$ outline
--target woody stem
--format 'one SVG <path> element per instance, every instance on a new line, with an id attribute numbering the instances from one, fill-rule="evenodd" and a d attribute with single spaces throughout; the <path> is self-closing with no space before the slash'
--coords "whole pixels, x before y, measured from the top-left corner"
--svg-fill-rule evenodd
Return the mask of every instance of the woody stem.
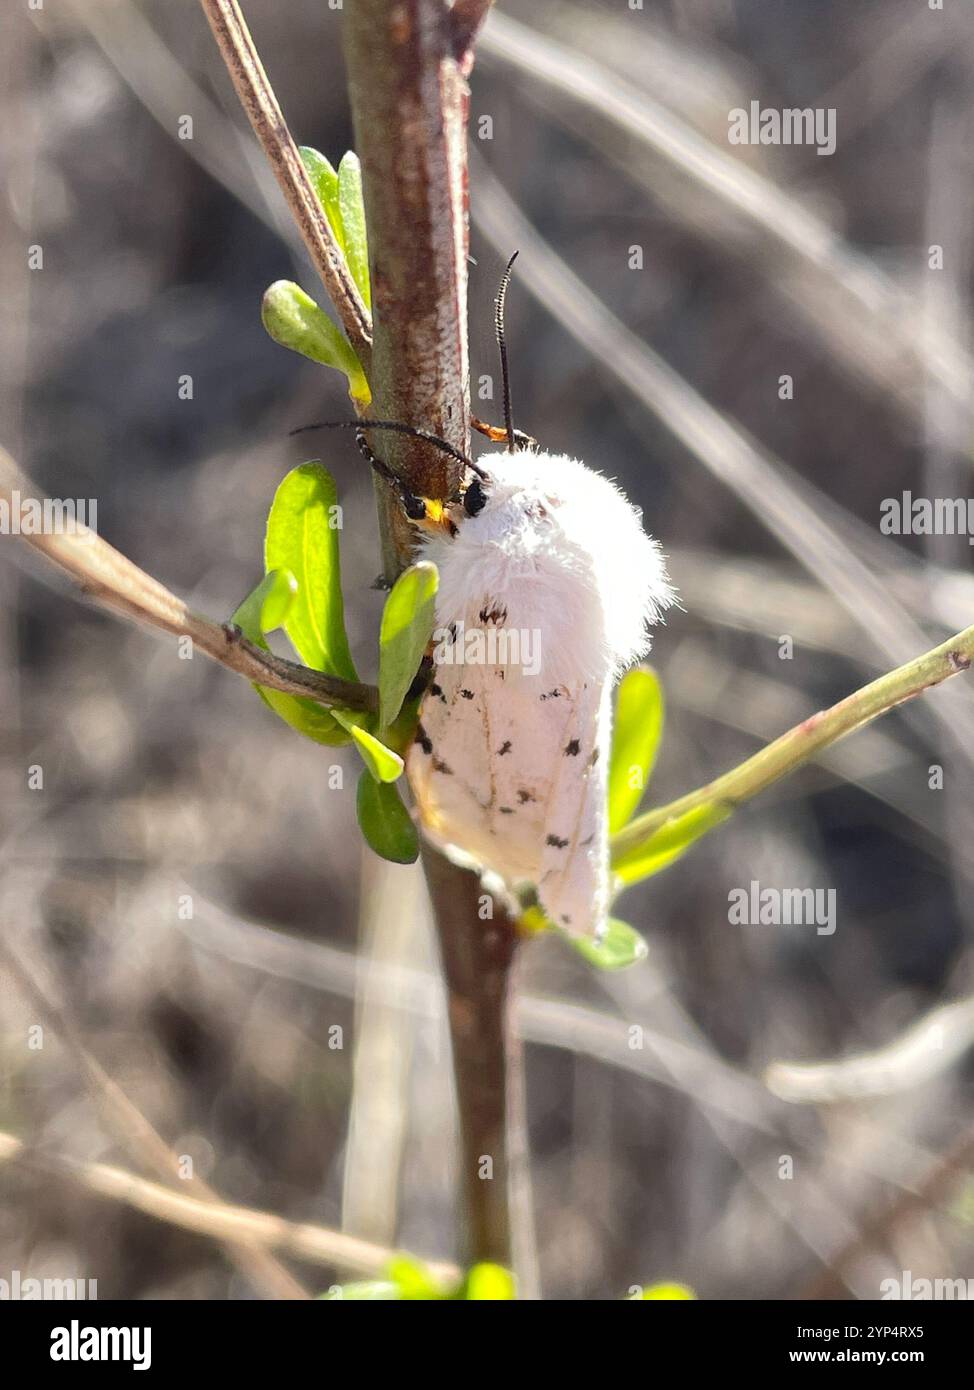
<path id="1" fill-rule="evenodd" d="M 668 823 L 704 805 L 714 804 L 732 810 L 814 757 L 825 748 L 902 703 L 969 669 L 974 659 L 974 625 L 922 655 L 867 684 L 828 709 L 815 713 L 727 773 L 674 801 L 640 815 L 612 838 L 614 863 L 638 851 Z"/>
<path id="2" fill-rule="evenodd" d="M 370 382 L 377 417 L 417 423 L 467 453 L 469 417 L 466 317 L 468 223 L 466 181 L 469 45 L 487 7 L 481 0 L 452 11 L 438 0 L 406 0 L 393 7 L 384 0 L 353 0 L 344 23 L 345 52 L 357 152 L 362 164 L 374 300 L 373 358 Z M 511 1264 L 511 1225 L 508 1202 L 510 1069 L 512 1057 L 508 1004 L 517 937 L 513 921 L 498 904 L 490 920 L 482 920 L 479 879 L 426 846 L 423 855 L 445 975 L 460 1126 L 465 1259 Z M 383 451 L 392 470 L 417 495 L 439 499 L 456 490 L 459 464 L 421 439 L 390 435 Z M 390 579 L 411 559 L 412 534 L 394 492 L 380 479 L 377 490 L 384 559 Z"/>

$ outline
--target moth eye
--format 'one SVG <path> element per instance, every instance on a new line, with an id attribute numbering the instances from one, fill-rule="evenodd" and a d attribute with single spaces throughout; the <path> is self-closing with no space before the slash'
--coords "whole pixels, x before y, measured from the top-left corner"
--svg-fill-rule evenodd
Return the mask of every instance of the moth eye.
<path id="1" fill-rule="evenodd" d="M 480 479 L 475 477 L 468 486 L 464 494 L 463 504 L 466 514 L 472 517 L 478 515 L 486 505 L 487 498 Z"/>

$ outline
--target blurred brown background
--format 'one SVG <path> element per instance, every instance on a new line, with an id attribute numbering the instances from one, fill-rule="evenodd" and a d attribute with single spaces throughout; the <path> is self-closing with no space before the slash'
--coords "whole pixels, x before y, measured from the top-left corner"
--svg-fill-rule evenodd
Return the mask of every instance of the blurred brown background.
<path id="1" fill-rule="evenodd" d="M 550 448 L 575 453 L 620 479 L 666 548 L 684 604 L 655 639 L 669 715 L 651 800 L 667 800 L 721 772 L 796 721 L 973 620 L 968 538 L 881 537 L 879 503 L 901 493 L 966 497 L 970 490 L 970 319 L 974 14 L 958 3 L 933 12 L 923 0 L 660 0 L 543 4 L 503 0 L 472 75 L 472 377 L 495 371 L 490 304 L 507 251 L 522 248 L 507 315 L 518 422 Z M 92 1051 L 179 1153 L 226 1198 L 424 1254 L 454 1255 L 448 1048 L 419 871 L 380 865 L 362 849 L 354 820 L 355 755 L 308 745 L 279 724 L 241 680 L 67 597 L 65 585 L 0 538 L 0 928 L 67 1007 Z M 767 794 L 619 907 L 652 944 L 648 964 L 599 977 L 552 940 L 530 946 L 522 979 L 531 1170 L 541 1282 L 546 1297 L 618 1298 L 637 1283 L 682 1278 L 703 1297 L 800 1297 L 874 1210 L 913 1186 L 972 1121 L 972 1006 L 932 1013 L 971 994 L 973 702 L 962 679 L 882 722 Z M 100 533 L 205 613 L 225 618 L 260 576 L 263 516 L 279 478 L 309 453 L 288 428 L 349 412 L 339 378 L 276 347 L 260 328 L 260 294 L 281 276 L 319 294 L 194 3 L 72 2 L 4 13 L 2 439 L 52 495 L 97 498 Z M 251 1297 L 219 1246 L 20 1166 L 0 1167 L 0 1272 L 97 1278 L 100 1297 Z M 0 1128 L 50 1151 L 133 1166 L 89 1102 L 75 1056 L 5 971 L 0 978 Z M 337 159 L 351 143 L 340 50 L 341 15 L 322 0 L 249 0 L 244 8 L 295 137 Z M 961 1184 L 944 1203 L 899 1222 L 844 1269 L 845 1292 L 875 1298 L 884 1277 L 974 1277 L 972 1189 Z M 342 490 L 345 597 L 355 660 L 370 675 L 381 603 L 371 490 L 350 440 L 316 444 Z M 836 109 L 837 152 L 728 144 L 728 111 L 750 104 Z M 837 929 L 729 925 L 727 893 L 750 884 L 836 889 Z M 762 1080 L 769 1064 L 864 1056 L 856 1068 Z M 926 1041 L 903 1058 L 897 1039 L 932 1014 Z M 312 1291 L 336 1281 L 334 1270 L 295 1267 Z M 43 271 L 25 269 L 29 244 L 43 246 Z M 944 270 L 927 269 L 930 245 L 944 246 Z M 43 767 L 43 790 L 27 790 L 28 766 Z M 46 1024 L 42 1050 L 24 1042 L 36 1022 Z M 606 309 L 658 359 L 619 335 Z"/>

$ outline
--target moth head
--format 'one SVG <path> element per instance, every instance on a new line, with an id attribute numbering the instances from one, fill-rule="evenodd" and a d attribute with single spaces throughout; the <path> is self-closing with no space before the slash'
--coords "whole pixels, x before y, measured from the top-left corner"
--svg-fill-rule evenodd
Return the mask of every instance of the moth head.
<path id="1" fill-rule="evenodd" d="M 539 456 L 535 449 L 525 447 L 510 452 L 490 453 L 484 457 L 475 472 L 471 471 L 458 497 L 453 499 L 452 514 L 457 524 L 462 525 L 480 516 L 508 513 L 511 507 L 517 507 L 529 514 L 536 513 L 535 501 L 534 462 Z M 553 507 L 559 505 L 559 500 L 552 495 L 547 499 Z"/>
<path id="2" fill-rule="evenodd" d="M 358 446 L 374 470 L 398 488 L 405 512 L 411 522 L 431 532 L 444 531 L 455 536 L 459 524 L 479 516 L 489 504 L 494 481 L 491 475 L 450 442 L 427 429 L 401 421 L 364 419 L 322 422 L 293 429 L 292 434 L 323 428 L 355 429 Z M 369 438 L 371 432 L 392 432 L 422 440 L 464 466 L 467 477 L 459 490 L 441 501 L 418 495 L 374 453 Z M 504 428 L 492 427 L 473 417 L 470 424 L 493 441 L 506 444 L 506 458 L 537 451 L 537 441 L 514 426 L 504 324 L 505 302 L 514 263 L 518 254 L 516 250 L 507 263 L 495 301 L 495 333 L 500 356 L 503 386 Z M 495 501 L 507 501 L 511 491 L 509 486 L 495 490 Z"/>
<path id="3" fill-rule="evenodd" d="M 506 449 L 487 453 L 479 458 L 480 474 L 469 479 L 461 496 L 461 505 L 456 508 L 455 518 L 459 526 L 469 525 L 471 520 L 479 518 L 493 530 L 502 525 L 509 530 L 527 522 L 544 531 L 556 524 L 564 499 L 559 467 L 551 462 L 552 456 L 535 449 L 519 448 L 512 452 Z"/>

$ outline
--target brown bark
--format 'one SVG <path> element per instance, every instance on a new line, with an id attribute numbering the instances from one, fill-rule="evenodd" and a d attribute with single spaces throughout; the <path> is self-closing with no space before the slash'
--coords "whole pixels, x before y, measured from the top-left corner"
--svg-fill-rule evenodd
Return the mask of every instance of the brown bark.
<path id="1" fill-rule="evenodd" d="M 434 431 L 465 452 L 468 448 L 467 263 L 468 233 L 466 137 L 470 32 L 462 42 L 452 12 L 439 0 L 351 0 L 346 9 L 345 46 L 357 152 L 362 162 L 373 293 L 373 350 L 371 383 L 376 417 L 399 420 Z M 511 1264 L 506 1107 L 509 1056 L 508 980 L 517 940 L 513 923 L 501 910 L 487 923 L 478 917 L 479 880 L 426 846 L 424 857 L 446 979 L 462 1142 L 462 1184 L 466 1214 L 466 1258 Z M 457 464 L 420 441 L 391 436 L 383 440 L 383 457 L 417 494 L 442 498 L 457 488 Z M 390 579 L 409 561 L 413 537 L 396 498 L 378 484 L 385 561 Z M 479 1177 L 484 1158 L 491 1159 L 492 1177 Z"/>

